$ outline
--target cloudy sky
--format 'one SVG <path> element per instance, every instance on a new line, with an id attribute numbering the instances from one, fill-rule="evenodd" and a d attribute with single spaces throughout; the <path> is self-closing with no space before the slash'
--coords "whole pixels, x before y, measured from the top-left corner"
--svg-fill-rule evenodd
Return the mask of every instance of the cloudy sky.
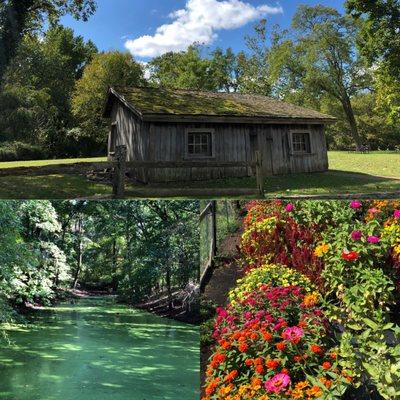
<path id="1" fill-rule="evenodd" d="M 236 52 L 245 48 L 244 36 L 252 32 L 254 24 L 262 18 L 267 18 L 271 26 L 277 24 L 286 27 L 290 24 L 291 18 L 299 4 L 306 4 L 310 5 L 323 4 L 343 10 L 343 1 L 335 0 L 282 0 L 278 1 L 270 0 L 124 0 L 98 0 L 98 11 L 87 23 L 77 22 L 69 17 L 65 17 L 62 22 L 66 25 L 72 27 L 76 33 L 93 40 L 100 50 L 109 50 L 114 49 L 129 50 L 135 58 L 145 61 L 169 51 L 179 51 L 185 49 L 194 42 L 199 42 L 207 45 L 211 48 L 220 47 L 224 48 L 232 47 Z"/>

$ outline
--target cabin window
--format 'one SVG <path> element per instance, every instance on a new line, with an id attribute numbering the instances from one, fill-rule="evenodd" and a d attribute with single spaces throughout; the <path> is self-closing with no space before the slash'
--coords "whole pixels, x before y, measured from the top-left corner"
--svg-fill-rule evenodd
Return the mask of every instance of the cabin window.
<path id="1" fill-rule="evenodd" d="M 310 133 L 308 132 L 292 132 L 292 150 L 294 154 L 304 154 L 311 153 L 310 138 Z"/>
<path id="2" fill-rule="evenodd" d="M 187 131 L 187 158 L 209 158 L 213 157 L 213 131 L 209 131 L 205 130 L 203 131 L 198 130 L 194 131 Z"/>
<path id="3" fill-rule="evenodd" d="M 115 153 L 116 149 L 117 134 L 117 130 L 118 126 L 116 122 L 114 122 L 113 124 L 112 122 L 111 129 L 109 143 L 109 153 Z"/>

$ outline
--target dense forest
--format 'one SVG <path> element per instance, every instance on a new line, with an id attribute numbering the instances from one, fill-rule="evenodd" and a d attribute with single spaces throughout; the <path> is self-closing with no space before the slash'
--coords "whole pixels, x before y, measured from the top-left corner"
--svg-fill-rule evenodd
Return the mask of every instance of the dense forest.
<path id="1" fill-rule="evenodd" d="M 165 296 L 170 302 L 171 307 L 173 291 L 182 289 L 192 283 L 195 287 L 199 273 L 199 262 L 198 203 L 193 201 L 94 202 L 78 201 L 26 201 L 22 202 L 2 201 L 0 208 L 0 323 L 12 319 L 16 312 L 26 311 L 30 307 L 50 305 L 75 289 L 116 294 L 121 301 L 130 304 L 137 304 L 145 301 L 151 296 Z"/>
<path id="2" fill-rule="evenodd" d="M 143 85 L 164 86 L 189 89 L 263 94 L 316 109 L 334 115 L 339 120 L 327 130 L 330 149 L 348 149 L 367 144 L 374 149 L 395 149 L 399 147 L 400 122 L 400 42 L 398 33 L 400 28 L 400 0 L 347 0 L 344 16 L 332 7 L 300 5 L 292 21 L 290 29 L 283 30 L 278 26 L 273 27 L 264 19 L 255 26 L 254 34 L 246 38 L 247 50 L 235 54 L 230 48 L 211 50 L 200 43 L 195 43 L 185 51 L 165 54 L 145 63 L 134 60 L 130 54 L 117 51 L 100 52 L 93 43 L 75 35 L 73 31 L 59 24 L 59 18 L 66 13 L 84 21 L 96 12 L 96 2 L 92 0 L 45 1 L 35 0 L 24 1 L 6 0 L 0 3 L 0 160 L 33 158 L 105 155 L 107 128 L 102 113 L 107 87 L 111 85 Z"/>

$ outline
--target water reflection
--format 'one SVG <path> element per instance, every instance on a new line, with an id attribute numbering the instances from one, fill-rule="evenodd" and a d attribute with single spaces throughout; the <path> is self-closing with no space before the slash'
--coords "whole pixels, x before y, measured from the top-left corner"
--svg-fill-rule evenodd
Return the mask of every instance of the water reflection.
<path id="1" fill-rule="evenodd" d="M 199 396 L 199 334 L 197 328 L 157 317 L 153 315 L 114 304 L 113 300 L 101 298 L 81 299 L 76 305 L 65 304 L 53 309 L 45 309 L 38 312 L 30 322 L 27 328 L 10 331 L 10 336 L 14 343 L 11 347 L 0 349 L 0 399 L 9 400 L 145 400 L 178 399 L 197 400 Z"/>

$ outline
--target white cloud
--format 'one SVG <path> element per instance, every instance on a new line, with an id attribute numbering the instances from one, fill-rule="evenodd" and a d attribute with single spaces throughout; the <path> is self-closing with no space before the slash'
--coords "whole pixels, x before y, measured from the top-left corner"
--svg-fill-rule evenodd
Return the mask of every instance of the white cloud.
<path id="1" fill-rule="evenodd" d="M 227 30 L 240 28 L 250 22 L 264 17 L 268 14 L 278 14 L 284 12 L 281 6 L 274 6 L 262 5 L 256 7 L 250 4 L 240 0 L 188 0 L 185 8 L 176 11 L 170 14 L 171 23 L 163 25 L 157 28 L 156 33 L 152 36 L 146 35 L 133 40 L 127 40 L 124 45 L 134 56 L 143 57 L 155 57 L 170 51 L 182 51 L 195 42 L 201 43 L 206 45 L 212 43 L 218 36 L 216 32 L 220 30 Z"/>

